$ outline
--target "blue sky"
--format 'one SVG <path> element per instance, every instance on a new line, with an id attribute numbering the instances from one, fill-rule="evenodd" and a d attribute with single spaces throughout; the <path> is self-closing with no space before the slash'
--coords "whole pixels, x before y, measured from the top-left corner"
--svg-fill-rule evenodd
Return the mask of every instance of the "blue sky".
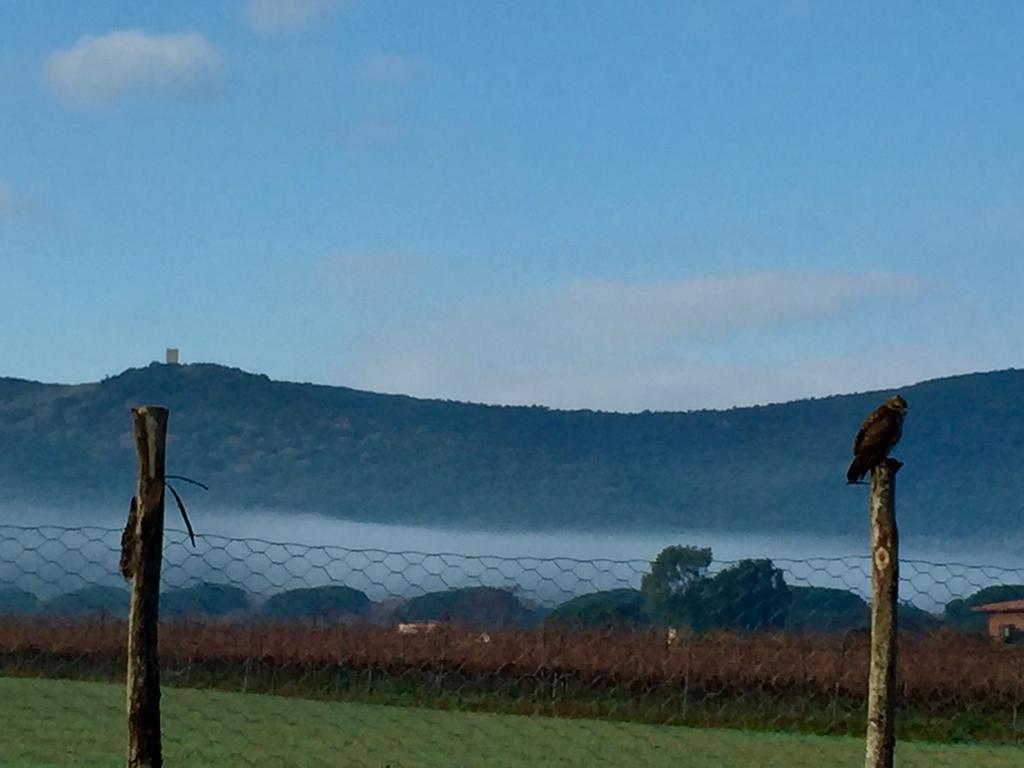
<path id="1" fill-rule="evenodd" d="M 94 380 L 162 356 L 165 345 L 181 346 L 183 361 L 216 361 L 283 378 L 455 399 L 625 410 L 715 407 L 893 386 L 945 374 L 1022 366 L 1024 266 L 1024 5 L 1016 3 L 645 2 L 393 2 L 379 0 L 0 2 L 0 375 L 69 382 Z"/>

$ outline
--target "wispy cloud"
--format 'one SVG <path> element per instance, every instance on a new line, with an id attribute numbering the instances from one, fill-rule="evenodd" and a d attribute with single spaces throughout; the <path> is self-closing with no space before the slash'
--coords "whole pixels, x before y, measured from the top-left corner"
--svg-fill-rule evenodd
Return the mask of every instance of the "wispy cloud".
<path id="1" fill-rule="evenodd" d="M 365 84 L 377 86 L 396 86 L 408 83 L 414 75 L 414 65 L 409 59 L 397 53 L 381 53 L 369 57 L 360 63 L 355 69 L 356 78 Z"/>
<path id="2" fill-rule="evenodd" d="M 216 93 L 222 68 L 222 58 L 218 50 L 199 33 L 151 34 L 138 30 L 121 30 L 98 36 L 88 35 L 81 38 L 70 48 L 53 52 L 46 62 L 44 76 L 47 83 L 58 98 L 68 103 L 92 105 L 107 103 L 131 93 L 156 93 L 178 97 L 193 98 Z"/>
<path id="3" fill-rule="evenodd" d="M 716 276 L 657 283 L 628 283 L 604 281 L 585 281 L 573 283 L 540 306 L 539 320 L 573 345 L 595 335 L 607 339 L 642 339 L 652 342 L 705 340 L 744 330 L 767 330 L 795 321 L 830 316 L 870 297 L 907 293 L 919 288 L 918 280 L 888 275 L 839 275 L 804 273 L 765 272 L 740 275 Z"/>
<path id="4" fill-rule="evenodd" d="M 626 410 L 707 407 L 774 400 L 881 384 L 868 376 L 880 369 L 837 355 L 811 356 L 790 336 L 838 320 L 857 320 L 856 310 L 873 301 L 906 297 L 922 289 L 915 279 L 890 275 L 839 275 L 771 272 L 652 283 L 593 281 L 572 283 L 554 291 L 497 302 L 474 302 L 412 327 L 394 328 L 375 338 L 363 353 L 354 384 L 379 390 L 480 401 Z M 771 351 L 751 356 L 745 347 L 752 337 Z"/>
<path id="5" fill-rule="evenodd" d="M 310 26 L 324 18 L 333 10 L 341 4 L 340 0 L 248 0 L 244 8 L 243 15 L 246 22 L 253 29 L 263 32 L 296 29 Z"/>

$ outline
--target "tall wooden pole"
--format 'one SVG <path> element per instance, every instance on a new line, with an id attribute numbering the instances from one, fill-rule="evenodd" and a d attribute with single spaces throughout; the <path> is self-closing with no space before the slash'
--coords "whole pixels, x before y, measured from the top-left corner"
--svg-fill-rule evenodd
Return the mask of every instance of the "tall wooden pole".
<path id="1" fill-rule="evenodd" d="M 895 477 L 902 464 L 894 459 L 886 459 L 873 470 L 871 480 L 870 512 L 872 547 L 872 561 L 871 647 L 868 701 L 865 768 L 893 768 L 895 740 L 894 724 L 896 683 L 898 586 L 899 580 L 898 532 L 895 517 Z"/>
<path id="2" fill-rule="evenodd" d="M 121 571 L 132 583 L 129 619 L 127 660 L 128 768 L 162 768 L 158 639 L 159 599 L 164 513 L 165 448 L 168 413 L 166 408 L 149 406 L 132 409 L 138 464 L 138 486 L 122 541 Z"/>

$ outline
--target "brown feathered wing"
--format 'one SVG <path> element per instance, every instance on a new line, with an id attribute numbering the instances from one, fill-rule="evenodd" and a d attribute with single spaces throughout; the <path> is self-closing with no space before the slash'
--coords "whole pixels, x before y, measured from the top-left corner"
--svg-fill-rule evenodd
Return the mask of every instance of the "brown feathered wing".
<path id="1" fill-rule="evenodd" d="M 849 483 L 857 482 L 865 476 L 870 470 L 884 459 L 900 439 L 902 427 L 902 415 L 895 410 L 883 405 L 871 413 L 863 423 L 855 438 L 853 445 L 854 458 L 849 467 L 847 475 Z"/>

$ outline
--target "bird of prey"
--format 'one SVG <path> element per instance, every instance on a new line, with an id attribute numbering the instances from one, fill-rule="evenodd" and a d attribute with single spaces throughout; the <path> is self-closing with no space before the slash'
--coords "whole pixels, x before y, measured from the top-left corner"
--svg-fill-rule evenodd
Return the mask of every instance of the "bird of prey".
<path id="1" fill-rule="evenodd" d="M 847 476 L 849 484 L 857 483 L 871 470 L 885 459 L 890 451 L 900 440 L 903 421 L 908 407 L 906 402 L 901 396 L 897 395 L 887 400 L 866 418 L 856 435 L 853 445 L 854 457 L 848 469 Z"/>

